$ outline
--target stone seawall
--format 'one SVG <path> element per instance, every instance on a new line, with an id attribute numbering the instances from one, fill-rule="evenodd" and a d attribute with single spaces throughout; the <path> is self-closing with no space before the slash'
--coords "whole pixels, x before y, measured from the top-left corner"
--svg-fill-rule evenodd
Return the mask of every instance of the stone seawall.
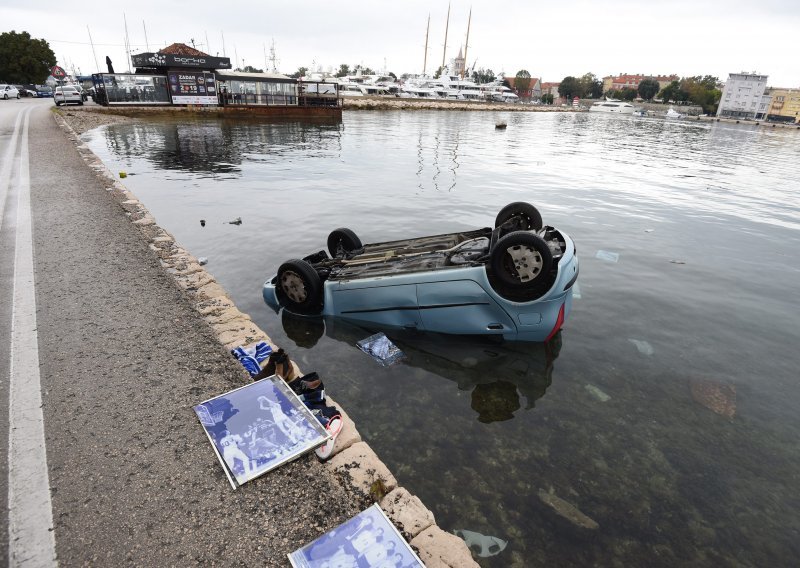
<path id="1" fill-rule="evenodd" d="M 220 343 L 228 350 L 264 340 L 277 350 L 277 345 L 244 313 L 239 310 L 224 289 L 169 232 L 160 227 L 147 209 L 79 138 L 78 134 L 102 124 L 124 122 L 132 119 L 116 117 L 108 108 L 95 112 L 54 109 L 55 120 L 75 144 L 82 159 L 104 181 L 111 196 L 117 201 L 176 284 L 186 295 L 195 310 L 209 326 Z M 352 490 L 378 503 L 429 568 L 477 567 L 464 540 L 437 527 L 433 514 L 419 499 L 400 486 L 393 474 L 361 437 L 355 425 L 341 406 L 331 399 L 330 402 L 341 409 L 345 426 L 337 440 L 333 457 L 324 464 L 332 473 Z M 302 372 L 295 364 L 295 371 Z"/>

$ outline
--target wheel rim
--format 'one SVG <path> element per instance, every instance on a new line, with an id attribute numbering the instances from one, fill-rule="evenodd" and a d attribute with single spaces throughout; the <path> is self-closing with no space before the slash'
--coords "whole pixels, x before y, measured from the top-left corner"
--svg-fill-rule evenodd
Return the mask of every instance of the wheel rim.
<path id="1" fill-rule="evenodd" d="M 281 288 L 288 298 L 297 304 L 301 304 L 307 299 L 308 295 L 305 284 L 301 276 L 295 272 L 290 270 L 288 270 L 281 275 Z"/>
<path id="2" fill-rule="evenodd" d="M 543 266 L 543 262 L 541 254 L 533 248 L 523 245 L 516 245 L 506 249 L 507 254 L 511 261 L 510 273 L 518 278 L 522 282 L 529 282 L 535 279 L 540 273 Z"/>

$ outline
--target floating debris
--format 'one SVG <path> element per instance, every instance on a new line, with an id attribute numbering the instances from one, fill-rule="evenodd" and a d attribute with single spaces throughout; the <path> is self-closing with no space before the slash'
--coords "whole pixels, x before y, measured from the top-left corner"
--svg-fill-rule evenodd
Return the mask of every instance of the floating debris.
<path id="1" fill-rule="evenodd" d="M 577 526 L 592 530 L 599 528 L 599 524 L 595 521 L 580 511 L 577 507 L 553 494 L 540 489 L 538 492 L 538 496 L 541 501 L 552 509 L 559 515 L 568 520 Z"/>
<path id="2" fill-rule="evenodd" d="M 198 260 L 199 265 L 201 265 L 202 266 L 207 264 L 208 263 L 208 259 L 205 257 L 199 257 Z"/>
<path id="3" fill-rule="evenodd" d="M 497 555 L 507 547 L 508 542 L 497 537 L 485 535 L 469 530 L 463 529 L 461 530 L 454 530 L 453 533 L 464 540 L 472 552 L 481 558 L 485 558 Z"/>
<path id="4" fill-rule="evenodd" d="M 207 222 L 203 219 L 201 219 L 200 222 L 201 227 L 204 227 L 206 223 Z"/>
<path id="5" fill-rule="evenodd" d="M 233 220 L 228 222 L 228 224 L 236 225 L 240 225 L 242 224 L 242 220 L 241 217 L 237 217 L 237 218 Z"/>
<path id="6" fill-rule="evenodd" d="M 127 173 L 124 171 L 120 171 L 119 173 L 119 177 L 121 178 L 125 178 L 127 177 Z"/>
<path id="7" fill-rule="evenodd" d="M 599 259 L 610 262 L 617 263 L 620 255 L 617 253 L 602 250 L 598 250 L 595 256 Z"/>
<path id="8" fill-rule="evenodd" d="M 386 337 L 384 333 L 380 332 L 356 343 L 357 347 L 372 357 L 382 366 L 389 366 L 405 357 L 404 353 Z"/>
<path id="9" fill-rule="evenodd" d="M 496 129 L 506 129 L 507 127 L 507 123 L 505 122 L 497 122 L 495 126 Z"/>
<path id="10" fill-rule="evenodd" d="M 644 231 L 645 233 L 649 233 L 654 232 L 654 229 L 645 229 Z"/>
<path id="11" fill-rule="evenodd" d="M 690 380 L 690 388 L 693 400 L 717 414 L 728 417 L 732 419 L 735 415 L 736 409 L 736 390 L 734 386 L 720 383 L 708 380 Z"/>
<path id="12" fill-rule="evenodd" d="M 636 346 L 637 350 L 643 355 L 650 356 L 654 354 L 654 349 L 647 341 L 634 339 L 627 339 Z"/>
<path id="13" fill-rule="evenodd" d="M 682 265 L 685 265 L 686 263 L 685 261 L 679 260 L 670 260 L 670 263 Z"/>
<path id="14" fill-rule="evenodd" d="M 586 384 L 584 388 L 595 398 L 601 402 L 606 402 L 612 398 L 596 386 L 590 384 Z"/>

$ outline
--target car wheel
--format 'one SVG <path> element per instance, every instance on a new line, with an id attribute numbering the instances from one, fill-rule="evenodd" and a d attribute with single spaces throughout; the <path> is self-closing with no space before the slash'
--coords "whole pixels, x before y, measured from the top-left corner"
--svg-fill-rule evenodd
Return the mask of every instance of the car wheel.
<path id="1" fill-rule="evenodd" d="M 538 210 L 531 204 L 524 202 L 516 202 L 508 205 L 503 208 L 496 217 L 495 226 L 496 227 L 509 223 L 509 229 L 514 231 L 525 230 L 540 230 L 543 225 L 542 217 Z"/>
<path id="2" fill-rule="evenodd" d="M 340 256 L 345 253 L 348 253 L 361 248 L 363 246 L 360 240 L 354 232 L 347 228 L 338 228 L 331 232 L 328 237 L 327 242 L 328 249 L 332 257 Z"/>
<path id="3" fill-rule="evenodd" d="M 57 106 L 59 106 L 62 104 L 58 102 L 55 102 L 56 107 Z"/>
<path id="4" fill-rule="evenodd" d="M 84 104 L 85 103 L 81 100 L 79 103 L 80 106 L 83 106 Z"/>
<path id="5" fill-rule="evenodd" d="M 295 312 L 309 314 L 318 312 L 322 301 L 322 282 L 318 273 L 309 263 L 303 260 L 294 259 L 286 262 L 280 266 L 277 276 L 277 286 L 276 291 L 279 299 L 286 307 Z"/>
<path id="6" fill-rule="evenodd" d="M 18 93 L 16 97 L 18 99 L 20 99 L 20 95 Z"/>
<path id="7" fill-rule="evenodd" d="M 4 100 L 7 100 L 8 99 L 8 95 L 6 94 L 4 94 L 3 97 Z"/>
<path id="8" fill-rule="evenodd" d="M 524 290 L 535 285 L 543 275 L 550 271 L 552 264 L 552 254 L 547 244 L 541 237 L 526 231 L 519 231 L 510 233 L 499 239 L 490 254 L 490 265 L 493 274 L 506 290 L 517 291 Z"/>

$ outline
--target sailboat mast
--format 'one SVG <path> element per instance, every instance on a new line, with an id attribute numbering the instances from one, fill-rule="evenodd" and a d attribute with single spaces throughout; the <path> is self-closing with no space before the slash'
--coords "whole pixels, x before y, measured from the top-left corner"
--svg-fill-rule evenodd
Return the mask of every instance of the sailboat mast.
<path id="1" fill-rule="evenodd" d="M 127 21 L 125 13 L 123 13 L 125 33 L 125 43 L 126 55 L 128 67 L 128 73 L 132 72 L 131 71 L 131 54 L 130 43 L 127 25 Z"/>
<path id="2" fill-rule="evenodd" d="M 147 37 L 146 25 L 144 19 L 143 22 L 143 27 L 145 39 L 146 49 L 147 53 L 148 52 L 150 51 L 148 38 Z"/>
<path id="3" fill-rule="evenodd" d="M 444 70 L 447 45 L 447 38 L 449 27 L 450 5 L 450 3 L 448 3 L 448 8 L 446 28 L 444 44 L 443 56 L 442 63 L 442 70 Z"/>
<path id="4" fill-rule="evenodd" d="M 98 64 L 94 45 L 90 30 L 88 24 L 87 26 L 87 30 L 89 37 L 95 63 L 95 67 L 98 73 L 100 70 L 99 66 Z"/>
<path id="5" fill-rule="evenodd" d="M 470 9 L 468 21 L 468 25 L 466 37 L 466 41 L 464 51 L 464 68 L 462 76 L 466 75 L 467 61 L 468 61 L 467 57 L 467 53 L 469 44 L 469 36 L 471 20 L 471 6 Z"/>
<path id="6" fill-rule="evenodd" d="M 429 14 L 426 32 L 425 50 L 424 55 L 423 72 L 423 76 L 426 74 L 427 62 L 428 45 L 429 33 L 430 18 L 430 14 Z"/>

